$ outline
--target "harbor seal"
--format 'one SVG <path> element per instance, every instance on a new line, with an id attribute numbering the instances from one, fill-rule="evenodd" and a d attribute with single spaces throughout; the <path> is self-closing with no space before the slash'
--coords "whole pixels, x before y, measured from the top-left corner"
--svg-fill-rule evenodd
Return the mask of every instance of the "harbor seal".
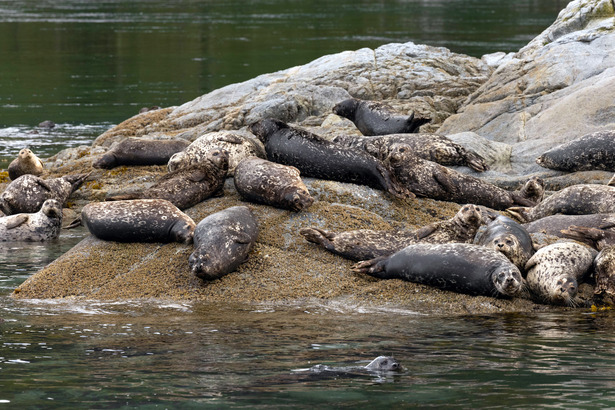
<path id="1" fill-rule="evenodd" d="M 187 148 L 190 143 L 186 140 L 181 139 L 167 140 L 158 140 L 129 137 L 115 144 L 104 154 L 92 163 L 92 167 L 96 168 L 109 169 L 122 165 L 135 166 L 165 165 L 175 153 L 179 152 Z"/>
<path id="2" fill-rule="evenodd" d="M 55 199 L 64 206 L 69 196 L 80 187 L 90 174 L 80 174 L 66 175 L 59 178 L 43 179 L 33 175 L 27 174 L 20 177 L 11 182 L 0 196 L 0 210 L 6 215 L 10 215 L 18 213 L 36 213 L 47 199 Z"/>
<path id="3" fill-rule="evenodd" d="M 435 162 L 442 165 L 455 166 L 466 166 L 478 172 L 482 172 L 488 170 L 489 168 L 484 159 L 479 155 L 472 151 L 468 150 L 444 136 L 436 134 L 415 133 L 413 134 L 395 134 L 372 137 L 350 136 L 337 136 L 332 141 L 348 148 L 352 148 L 364 150 L 382 161 L 385 160 L 389 153 L 389 147 L 394 143 L 402 143 L 410 146 L 415 154 L 421 158 Z"/>
<path id="4" fill-rule="evenodd" d="M 615 228 L 615 213 L 597 213 L 599 214 L 576 215 L 567 215 L 559 214 L 547 216 L 522 225 L 530 234 L 539 233 L 560 237 L 566 237 L 561 231 L 573 225 L 591 228 L 610 229 Z"/>
<path id="5" fill-rule="evenodd" d="M 615 245 L 615 231 L 597 228 L 571 225 L 566 229 L 562 229 L 562 233 L 565 237 L 585 243 L 594 248 L 600 250 L 606 247 Z"/>
<path id="6" fill-rule="evenodd" d="M 593 293 L 602 297 L 603 301 L 608 301 L 609 304 L 614 304 L 615 298 L 615 247 L 611 246 L 607 246 L 600 250 L 600 251 L 594 260 L 594 268 L 596 285 Z"/>
<path id="7" fill-rule="evenodd" d="M 388 192 L 397 197 L 404 198 L 411 198 L 415 196 L 397 182 L 383 163 L 372 156 L 362 151 L 344 148 L 315 134 L 288 126 L 285 122 L 274 119 L 259 120 L 248 129 L 264 143 L 268 160 L 279 163 L 296 167 L 303 176 L 365 185 Z"/>
<path id="8" fill-rule="evenodd" d="M 571 242 L 552 244 L 538 250 L 530 259 L 526 265 L 526 283 L 532 297 L 538 301 L 543 303 L 572 306 L 577 305 L 575 300 L 578 289 L 578 284 L 591 267 L 597 252 L 583 245 Z"/>
<path id="9" fill-rule="evenodd" d="M 378 231 L 366 229 L 356 230 L 337 233 L 314 227 L 300 229 L 300 233 L 307 241 L 318 244 L 331 252 L 355 261 L 367 260 L 382 256 L 388 256 L 411 244 L 420 242 L 427 243 L 471 242 L 482 222 L 480 207 L 470 204 L 461 207 L 455 216 L 448 220 L 433 223 L 413 231 Z"/>
<path id="10" fill-rule="evenodd" d="M 42 162 L 29 148 L 24 148 L 18 152 L 18 157 L 11 162 L 8 167 L 8 172 L 10 180 L 14 180 L 23 175 L 29 174 L 37 176 L 43 175 L 44 167 Z"/>
<path id="11" fill-rule="evenodd" d="M 198 277 L 205 280 L 212 280 L 220 278 L 237 269 L 246 259 L 255 242 L 258 235 L 258 226 L 250 208 L 243 206 L 234 206 L 208 216 L 199 222 L 194 232 L 194 251 L 189 258 L 189 265 L 193 273 Z"/>
<path id="12" fill-rule="evenodd" d="M 251 156 L 266 158 L 265 149 L 260 141 L 252 137 L 245 136 L 237 132 L 221 131 L 204 134 L 194 141 L 184 150 L 172 156 L 168 162 L 168 168 L 171 172 L 183 167 L 199 163 L 206 158 L 208 152 L 213 149 L 222 149 L 228 152 L 229 156 L 229 163 L 227 176 L 233 176 L 236 168 L 240 161 Z"/>
<path id="13" fill-rule="evenodd" d="M 410 245 L 388 257 L 381 257 L 355 264 L 352 269 L 354 273 L 364 273 L 382 279 L 400 279 L 432 286 L 451 291 L 473 295 L 498 296 L 516 296 L 521 292 L 523 280 L 519 269 L 500 253 L 488 248 L 479 245 L 463 243 L 433 244 L 418 243 Z"/>
<path id="14" fill-rule="evenodd" d="M 228 168 L 228 155 L 225 150 L 213 149 L 204 157 L 201 162 L 169 173 L 160 178 L 153 186 L 141 192 L 112 196 L 105 199 L 108 201 L 139 199 L 166 199 L 182 210 L 189 208 L 222 191 Z"/>
<path id="15" fill-rule="evenodd" d="M 58 237 L 60 233 L 62 222 L 62 206 L 56 199 L 48 199 L 43 204 L 40 210 L 35 213 L 22 213 L 8 216 L 0 217 L 0 241 L 30 241 L 34 242 L 54 239 Z"/>
<path id="16" fill-rule="evenodd" d="M 488 224 L 485 229 L 477 234 L 473 243 L 488 247 L 500 252 L 519 268 L 523 274 L 527 262 L 535 252 L 531 237 L 524 227 L 515 221 L 505 216 L 500 215 Z"/>
<path id="17" fill-rule="evenodd" d="M 615 131 L 600 131 L 588 134 L 563 144 L 551 148 L 536 159 L 536 163 L 543 167 L 562 171 L 571 172 L 595 170 L 611 171 L 615 171 Z"/>
<path id="18" fill-rule="evenodd" d="M 162 199 L 142 199 L 136 200 L 105 202 L 95 202 L 87 204 L 81 211 L 81 223 L 87 227 L 90 233 L 98 238 L 106 241 L 127 242 L 177 242 L 188 244 L 192 242 L 195 228 L 194 221 L 170 202 Z"/>
<path id="19" fill-rule="evenodd" d="M 368 101 L 360 100 L 355 98 L 351 98 L 338 103 L 333 108 L 333 112 L 337 115 L 351 120 L 363 135 L 368 136 L 393 134 L 402 133 L 415 133 L 419 131 L 420 126 L 430 122 L 430 118 L 416 118 L 413 113 L 407 116 L 396 114 L 391 107 L 381 102 Z"/>
<path id="20" fill-rule="evenodd" d="M 297 168 L 276 163 L 257 157 L 250 157 L 241 161 L 235 170 L 234 183 L 237 190 L 243 198 L 253 202 L 265 204 L 293 211 L 300 211 L 311 206 L 314 200 L 300 177 L 300 173 Z"/>
<path id="21" fill-rule="evenodd" d="M 319 374 L 325 376 L 333 376 L 337 377 L 342 376 L 350 376 L 363 373 L 384 373 L 400 371 L 402 368 L 399 362 L 394 358 L 390 356 L 378 356 L 368 364 L 364 366 L 331 367 L 331 366 L 320 364 L 304 369 L 295 369 L 294 372 L 308 372 L 314 374 Z"/>

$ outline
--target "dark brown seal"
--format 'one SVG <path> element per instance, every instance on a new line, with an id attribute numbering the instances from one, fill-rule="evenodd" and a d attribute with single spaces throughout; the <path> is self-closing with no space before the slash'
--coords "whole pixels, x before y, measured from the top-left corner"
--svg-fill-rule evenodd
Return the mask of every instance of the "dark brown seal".
<path id="1" fill-rule="evenodd" d="M 209 152 L 200 163 L 168 173 L 162 177 L 151 187 L 141 192 L 136 193 L 112 196 L 105 200 L 109 201 L 136 199 L 166 199 L 182 210 L 189 208 L 220 192 L 223 188 L 228 168 L 228 155 L 225 151 L 217 149 Z"/>
<path id="2" fill-rule="evenodd" d="M 527 262 L 535 252 L 531 236 L 522 225 L 505 216 L 500 215 L 488 224 L 485 229 L 478 233 L 475 238 L 474 243 L 480 245 L 488 247 L 500 252 L 518 267 L 523 274 Z"/>
<path id="3" fill-rule="evenodd" d="M 29 174 L 39 176 L 44 172 L 44 166 L 41 160 L 28 148 L 24 148 L 18 152 L 18 157 L 11 162 L 8 167 L 8 172 L 10 180 L 14 180 L 23 175 Z"/>
<path id="4" fill-rule="evenodd" d="M 168 140 L 156 140 L 131 137 L 127 138 L 112 146 L 110 150 L 93 162 L 92 167 L 97 168 L 110 169 L 121 165 L 136 166 L 163 165 L 167 164 L 172 155 L 183 150 L 189 146 L 190 142 L 182 139 Z"/>
<path id="5" fill-rule="evenodd" d="M 368 136 L 393 134 L 402 133 L 414 133 L 419 131 L 420 126 L 432 121 L 428 118 L 416 118 L 412 112 L 409 116 L 396 114 L 392 108 L 382 102 L 366 101 L 353 98 L 343 101 L 334 106 L 333 112 L 338 115 L 351 120 L 363 135 Z"/>
<path id="6" fill-rule="evenodd" d="M 615 171 L 615 131 L 598 131 L 578 138 L 550 149 L 535 160 L 542 167 L 563 171 L 572 172 L 594 170 Z"/>
<path id="7" fill-rule="evenodd" d="M 433 223 L 413 231 L 378 231 L 366 229 L 336 233 L 313 227 L 300 229 L 300 234 L 304 236 L 306 240 L 320 245 L 329 251 L 355 261 L 366 260 L 382 256 L 386 256 L 398 251 L 411 244 L 419 242 L 430 243 L 463 242 L 471 242 L 482 222 L 480 208 L 474 205 L 468 204 L 461 207 L 455 216 L 448 220 Z"/>
<path id="8" fill-rule="evenodd" d="M 311 206 L 314 200 L 300 177 L 300 173 L 297 168 L 276 163 L 256 157 L 250 157 L 241 161 L 236 168 L 234 176 L 234 184 L 241 196 L 249 201 L 265 204 L 294 211 L 300 211 Z"/>

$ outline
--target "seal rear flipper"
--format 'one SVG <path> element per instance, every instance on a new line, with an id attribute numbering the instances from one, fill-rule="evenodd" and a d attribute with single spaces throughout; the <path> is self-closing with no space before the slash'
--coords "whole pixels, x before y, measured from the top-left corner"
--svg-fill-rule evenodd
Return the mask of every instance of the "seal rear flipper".
<path id="1" fill-rule="evenodd" d="M 63 177 L 63 178 L 71 184 L 72 188 L 72 192 L 73 192 L 80 188 L 81 186 L 85 181 L 91 174 L 93 171 L 88 172 L 90 173 L 80 174 L 67 175 Z"/>
<path id="2" fill-rule="evenodd" d="M 66 229 L 66 230 L 75 228 L 82 225 L 82 218 L 83 217 L 79 216 L 76 218 L 65 227 L 62 229 Z"/>
<path id="3" fill-rule="evenodd" d="M 380 278 L 385 278 L 385 271 L 386 263 L 390 256 L 382 256 L 366 261 L 362 261 L 357 263 L 351 267 L 352 272 L 357 273 L 361 273 L 366 274 Z"/>
<path id="4" fill-rule="evenodd" d="M 326 247 L 331 245 L 331 241 L 335 238 L 335 234 L 331 232 L 317 228 L 309 227 L 311 228 L 304 228 L 300 229 L 299 233 L 309 242 L 310 242 L 322 245 Z"/>
<path id="5" fill-rule="evenodd" d="M 6 225 L 7 230 L 13 229 L 18 227 L 27 222 L 29 218 L 28 215 L 24 214 L 20 214 L 11 216 L 7 217 L 9 218 Z"/>

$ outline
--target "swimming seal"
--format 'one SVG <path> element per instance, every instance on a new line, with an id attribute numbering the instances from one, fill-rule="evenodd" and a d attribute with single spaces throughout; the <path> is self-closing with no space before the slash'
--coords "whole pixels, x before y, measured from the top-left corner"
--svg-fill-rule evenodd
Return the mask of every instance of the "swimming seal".
<path id="1" fill-rule="evenodd" d="M 178 242 L 187 244 L 192 243 L 195 226 L 194 221 L 170 202 L 162 199 L 142 199 L 122 201 L 89 203 L 82 209 L 81 218 L 83 225 L 87 227 L 91 234 L 102 240 L 122 242 Z"/>
<path id="2" fill-rule="evenodd" d="M 234 185 L 241 196 L 249 201 L 265 204 L 294 211 L 300 211 L 311 206 L 314 200 L 300 177 L 300 173 L 297 168 L 276 163 L 256 157 L 250 157 L 241 161 L 235 170 Z"/>
<path id="3" fill-rule="evenodd" d="M 194 233 L 194 250 L 189 259 L 189 265 L 193 273 L 198 277 L 205 280 L 214 280 L 234 271 L 247 259 L 248 255 L 254 244 L 258 235 L 258 226 L 250 208 L 243 206 L 234 206 L 208 216 L 199 222 Z"/>
<path id="4" fill-rule="evenodd" d="M 136 166 L 165 165 L 174 154 L 183 150 L 188 147 L 190 143 L 184 139 L 166 140 L 155 140 L 131 137 L 123 140 L 114 145 L 104 154 L 92 163 L 92 167 L 96 168 L 111 169 L 120 165 Z"/>
<path id="5" fill-rule="evenodd" d="M 591 267 L 597 252 L 583 245 L 571 242 L 552 244 L 538 250 L 530 259 L 526 265 L 526 283 L 531 294 L 537 301 L 550 304 L 574 306 L 578 288 L 578 284 Z"/>
<path id="6" fill-rule="evenodd" d="M 64 206 L 69 196 L 80 187 L 90 174 L 80 174 L 66 175 L 59 178 L 43 179 L 33 175 L 27 174 L 20 177 L 11 182 L 0 196 L 0 210 L 6 215 L 10 215 L 18 213 L 36 213 L 47 199 L 55 199 Z"/>
<path id="7" fill-rule="evenodd" d="M 228 168 L 228 155 L 225 150 L 213 149 L 205 156 L 201 162 L 169 173 L 160 178 L 153 186 L 141 192 L 129 194 L 117 195 L 106 198 L 107 201 L 138 199 L 166 199 L 182 210 L 189 208 L 222 191 Z"/>
<path id="8" fill-rule="evenodd" d="M 397 360 L 389 356 L 378 356 L 368 364 L 364 366 L 330 367 L 332 366 L 320 364 L 313 366 L 307 369 L 297 369 L 292 371 L 299 372 L 308 371 L 311 373 L 315 373 L 325 375 L 338 376 L 351 375 L 357 373 L 378 373 L 395 372 L 401 370 L 401 365 Z"/>
<path id="9" fill-rule="evenodd" d="M 600 131 L 588 134 L 550 149 L 536 159 L 536 163 L 543 167 L 563 171 L 572 172 L 594 170 L 615 171 L 615 131 Z"/>
<path id="10" fill-rule="evenodd" d="M 488 247 L 500 252 L 512 262 L 523 272 L 528 261 L 535 251 L 533 245 L 531 236 L 524 227 L 515 221 L 505 216 L 500 215 L 488 224 L 485 229 L 477 234 L 473 243 Z"/>
<path id="11" fill-rule="evenodd" d="M 346 149 L 313 133 L 293 128 L 281 121 L 274 119 L 265 119 L 250 125 L 249 130 L 261 140 L 265 146 L 268 160 L 297 168 L 303 176 L 365 185 L 386 191 L 397 197 L 404 198 L 411 198 L 415 196 L 398 183 L 383 163 L 367 153 L 353 149 Z"/>
<path id="12" fill-rule="evenodd" d="M 314 227 L 300 229 L 300 233 L 307 241 L 318 244 L 331 252 L 355 261 L 367 260 L 382 256 L 388 256 L 411 244 L 421 242 L 428 243 L 471 242 L 482 222 L 480 210 L 476 205 L 467 204 L 462 207 L 453 218 L 445 221 L 435 222 L 426 226 L 413 231 L 379 231 L 364 229 L 337 233 Z"/>
<path id="13" fill-rule="evenodd" d="M 62 206 L 56 199 L 48 199 L 43 204 L 40 210 L 35 213 L 23 213 L 2 217 L 0 217 L 0 241 L 44 241 L 54 239 L 58 237 L 60 233 L 62 222 Z"/>
<path id="14" fill-rule="evenodd" d="M 18 157 L 11 162 L 8 167 L 8 172 L 10 180 L 14 180 L 23 175 L 28 174 L 39 176 L 44 172 L 44 166 L 42 162 L 30 149 L 25 148 L 19 151 Z"/>
<path id="15" fill-rule="evenodd" d="M 498 296 L 515 296 L 520 293 L 522 286 L 522 277 L 519 269 L 500 253 L 488 248 L 479 245 L 463 243 L 431 244 L 418 243 L 409 246 L 388 257 L 381 257 L 355 264 L 352 269 L 354 273 L 364 273 L 382 279 L 400 279 L 432 286 L 451 291 L 473 295 Z"/>
<path id="16" fill-rule="evenodd" d="M 381 102 L 367 101 L 351 98 L 338 103 L 333 108 L 333 112 L 337 115 L 351 120 L 363 135 L 368 136 L 393 134 L 402 133 L 414 133 L 419 131 L 420 126 L 430 122 L 430 118 L 415 118 L 414 113 L 407 116 L 396 114 L 391 107 Z"/>

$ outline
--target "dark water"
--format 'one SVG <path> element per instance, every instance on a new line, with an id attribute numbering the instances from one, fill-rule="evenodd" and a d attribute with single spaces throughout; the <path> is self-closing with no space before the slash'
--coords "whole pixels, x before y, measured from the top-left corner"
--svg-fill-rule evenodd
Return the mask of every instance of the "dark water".
<path id="1" fill-rule="evenodd" d="M 521 315 L 494 315 L 440 318 L 392 308 L 372 309 L 340 303 L 243 306 L 133 301 L 106 303 L 95 301 L 16 301 L 8 296 L 17 285 L 78 242 L 86 233 L 82 230 L 63 232 L 61 239 L 46 244 L 0 243 L 0 407 L 15 408 L 329 408 L 484 407 L 615 408 L 615 324 L 613 312 L 564 311 Z M 215 88 L 307 62 L 328 53 L 405 41 L 441 46 L 475 56 L 497 51 L 516 51 L 549 25 L 567 2 L 551 0 L 521 1 L 276 1 L 104 1 L 0 0 L 0 169 L 26 144 L 44 157 L 70 146 L 87 144 L 110 126 L 135 114 L 143 106 L 181 104 Z M 406 369 L 395 375 L 356 374 L 327 378 L 296 371 L 321 363 L 336 366 L 361 366 L 380 354 L 394 355 Z M 53 130 L 38 130 L 35 125 L 48 118 L 60 124 Z"/>

